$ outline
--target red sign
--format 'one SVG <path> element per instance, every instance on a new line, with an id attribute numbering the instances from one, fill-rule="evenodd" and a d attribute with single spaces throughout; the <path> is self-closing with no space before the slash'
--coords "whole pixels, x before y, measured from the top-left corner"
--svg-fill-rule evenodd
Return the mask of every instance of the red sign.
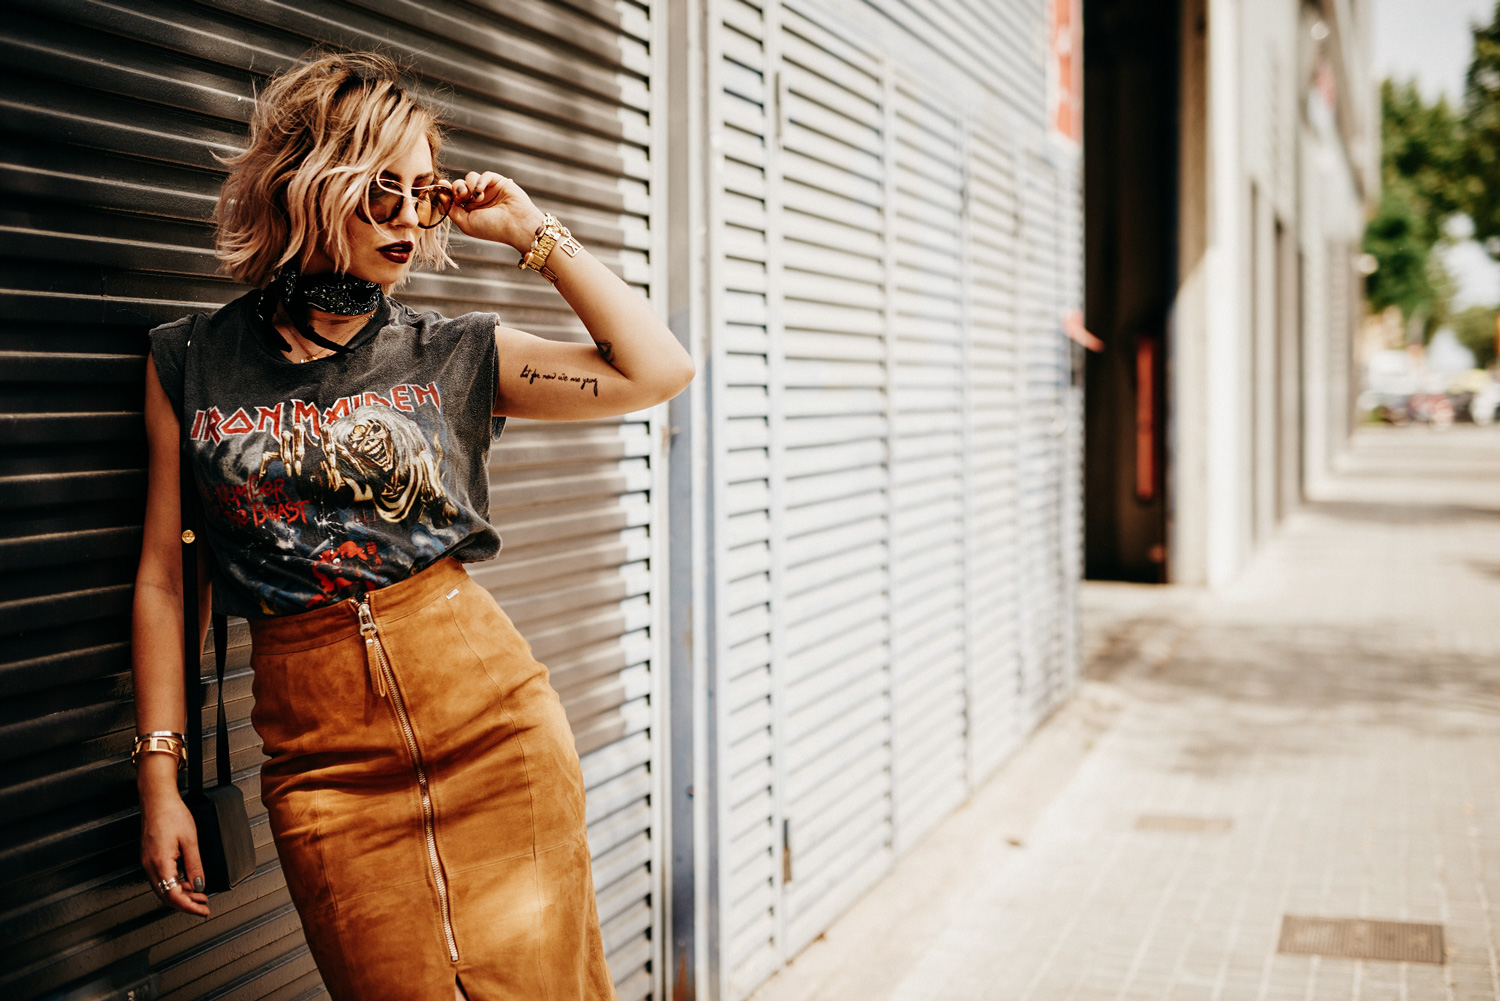
<path id="1" fill-rule="evenodd" d="M 1048 94 L 1049 106 L 1049 126 L 1054 133 L 1075 144 L 1082 142 L 1083 61 L 1081 0 L 1049 0 Z"/>

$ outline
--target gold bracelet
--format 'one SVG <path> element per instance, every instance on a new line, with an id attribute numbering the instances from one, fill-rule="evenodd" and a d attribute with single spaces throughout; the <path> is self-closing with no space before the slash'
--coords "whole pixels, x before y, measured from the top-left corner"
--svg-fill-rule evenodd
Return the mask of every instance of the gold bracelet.
<path id="1" fill-rule="evenodd" d="M 536 270 L 554 286 L 558 277 L 546 264 L 554 247 L 560 247 L 571 259 L 582 249 L 580 244 L 551 212 L 544 214 L 543 222 L 536 228 L 534 241 L 518 263 L 518 268 Z"/>
<path id="2" fill-rule="evenodd" d="M 179 760 L 179 767 L 187 761 L 187 745 L 183 735 L 172 731 L 154 731 L 146 734 L 138 735 L 135 739 L 131 759 L 132 764 L 138 768 L 141 758 L 146 754 L 156 752 L 173 753 Z"/>

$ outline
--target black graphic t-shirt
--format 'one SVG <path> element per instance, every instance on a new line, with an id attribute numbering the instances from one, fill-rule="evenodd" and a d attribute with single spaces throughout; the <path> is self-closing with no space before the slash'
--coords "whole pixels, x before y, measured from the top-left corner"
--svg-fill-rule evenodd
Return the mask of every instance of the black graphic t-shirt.
<path id="1" fill-rule="evenodd" d="M 202 528 L 215 559 L 214 604 L 217 610 L 253 619 L 290 614 L 337 602 L 397 582 L 447 555 L 471 562 L 497 554 L 501 540 L 488 519 L 488 452 L 504 421 L 491 415 L 498 377 L 494 313 L 472 313 L 449 319 L 430 311 L 419 313 L 389 298 L 342 353 L 299 365 L 272 351 L 258 327 L 256 290 L 213 312 L 159 326 L 150 332 L 152 356 L 163 388 L 182 422 L 203 507 Z"/>

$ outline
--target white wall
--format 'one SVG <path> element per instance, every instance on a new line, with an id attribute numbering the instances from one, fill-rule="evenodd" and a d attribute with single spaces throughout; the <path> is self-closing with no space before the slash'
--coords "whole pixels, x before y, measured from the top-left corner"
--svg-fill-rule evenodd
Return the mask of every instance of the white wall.
<path id="1" fill-rule="evenodd" d="M 1201 192 L 1185 184 L 1183 212 L 1202 214 L 1206 247 L 1195 269 L 1185 270 L 1174 323 L 1172 578 L 1178 582 L 1218 585 L 1238 572 L 1296 497 L 1296 455 L 1302 455 L 1302 480 L 1316 484 L 1348 431 L 1347 354 L 1356 290 L 1350 256 L 1363 228 L 1365 185 L 1374 177 L 1372 96 L 1364 50 L 1369 40 L 1361 3 L 1329 0 L 1321 15 L 1298 0 L 1203 0 L 1207 15 L 1207 65 L 1200 81 L 1185 73 L 1185 103 L 1199 85 L 1205 88 L 1206 123 L 1200 138 L 1187 126 L 1183 141 L 1203 146 L 1184 150 L 1184 163 L 1201 162 L 1205 176 Z M 1338 84 L 1338 116 L 1323 123 L 1307 109 L 1317 52 L 1327 54 Z M 1285 309 L 1302 302 L 1301 384 L 1295 384 L 1296 333 L 1276 295 L 1280 283 Z M 1286 260 L 1277 260 L 1276 225 L 1284 225 Z M 1300 281 L 1288 281 L 1286 265 L 1300 254 Z M 1301 442 L 1283 426 L 1302 412 Z M 1185 234 L 1198 220 L 1184 220 Z"/>

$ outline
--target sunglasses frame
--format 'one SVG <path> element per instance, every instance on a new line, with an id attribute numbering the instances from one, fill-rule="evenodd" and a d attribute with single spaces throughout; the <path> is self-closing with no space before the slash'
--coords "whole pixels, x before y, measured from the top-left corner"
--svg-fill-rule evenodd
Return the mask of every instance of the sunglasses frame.
<path id="1" fill-rule="evenodd" d="M 364 205 L 360 207 L 360 215 L 368 222 L 374 225 L 384 225 L 399 216 L 404 209 L 408 197 L 420 206 L 421 194 L 443 188 L 448 192 L 447 198 L 443 201 L 441 214 L 432 223 L 424 224 L 419 221 L 418 226 L 423 229 L 432 229 L 440 225 L 448 218 L 454 199 L 452 185 L 448 179 L 442 178 L 433 183 L 410 189 L 393 186 L 397 183 L 384 178 L 377 178 L 371 183 L 371 188 L 379 188 L 388 194 L 395 195 L 399 198 L 393 211 L 383 219 L 375 219 L 373 213 L 365 212 L 365 206 L 374 207 L 367 190 Z M 439 203 L 429 195 L 429 202 L 435 206 Z"/>

